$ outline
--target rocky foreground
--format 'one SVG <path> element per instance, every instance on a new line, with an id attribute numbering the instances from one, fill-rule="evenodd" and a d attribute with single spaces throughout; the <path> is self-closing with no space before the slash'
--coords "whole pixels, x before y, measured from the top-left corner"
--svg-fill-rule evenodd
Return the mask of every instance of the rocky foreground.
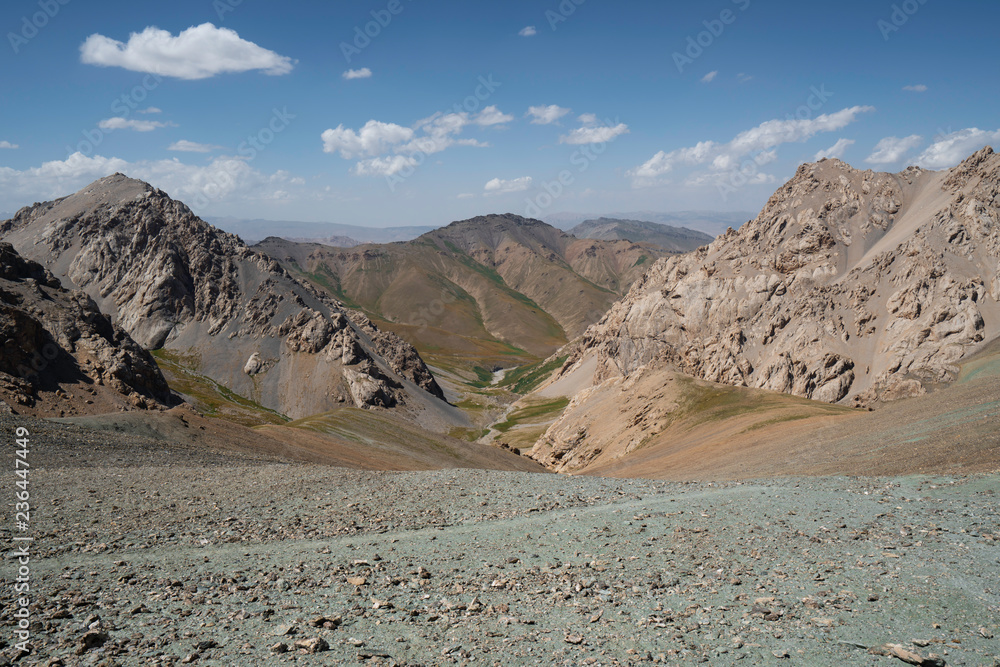
<path id="1" fill-rule="evenodd" d="M 1000 665 L 1000 476 L 873 478 L 791 478 L 718 483 L 680 483 L 461 470 L 413 473 L 361 472 L 157 444 L 134 435 L 90 432 L 23 417 L 4 416 L 0 426 L 9 441 L 16 425 L 31 430 L 31 652 L 16 665 L 511 664 L 617 665 L 655 663 L 862 665 Z M 1 665 L 18 658 L 13 632 L 16 595 L 8 584 L 3 587 Z M 15 520 L 6 502 L 0 538 L 10 545 Z M 13 464 L 3 472 L 4 488 L 14 488 Z M 4 580 L 13 580 L 11 560 L 6 559 Z"/>

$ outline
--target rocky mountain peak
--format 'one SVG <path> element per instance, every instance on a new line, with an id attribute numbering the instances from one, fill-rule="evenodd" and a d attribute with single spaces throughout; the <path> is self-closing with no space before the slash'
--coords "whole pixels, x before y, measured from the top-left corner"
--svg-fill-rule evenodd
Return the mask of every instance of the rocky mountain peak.
<path id="1" fill-rule="evenodd" d="M 4 239 L 51 270 L 56 276 L 89 294 L 119 325 L 147 349 L 167 348 L 196 361 L 199 372 L 284 414 L 303 416 L 329 410 L 349 398 L 362 405 L 399 405 L 407 402 L 406 394 L 424 390 L 439 398 L 442 392 L 412 346 L 370 325 L 355 325 L 342 305 L 289 275 L 272 257 L 251 250 L 236 236 L 218 230 L 194 215 L 188 207 L 148 184 L 117 174 L 99 180 L 67 198 L 23 208 L 0 231 Z M 357 370 L 342 367 L 365 364 L 364 375 L 377 385 L 378 391 L 353 392 Z M 311 379 L 292 383 L 290 374 L 297 368 Z M 361 400 L 378 395 L 378 402 Z M 249 363 L 255 353 L 259 363 Z"/>

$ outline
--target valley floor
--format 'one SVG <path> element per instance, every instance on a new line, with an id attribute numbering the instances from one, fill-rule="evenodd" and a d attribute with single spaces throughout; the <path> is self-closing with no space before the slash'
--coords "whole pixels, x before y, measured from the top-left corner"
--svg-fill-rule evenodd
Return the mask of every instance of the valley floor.
<path id="1" fill-rule="evenodd" d="M 73 441 L 56 425 L 9 415 L 0 419 L 6 439 L 15 424 L 31 428 L 31 626 L 33 649 L 18 665 L 318 664 L 623 665 L 654 662 L 727 664 L 902 665 L 878 646 L 897 643 L 926 659 L 932 652 L 952 666 L 1000 664 L 1000 475 L 875 478 L 823 477 L 687 483 L 486 471 L 369 472 L 152 443 L 141 438 L 100 433 L 92 442 Z M 2 592 L 3 660 L 14 657 L 13 559 L 7 558 Z M 11 505 L 5 502 L 0 538 L 13 545 Z M 13 464 L 0 475 L 5 489 L 14 489 Z M 289 653 L 271 652 L 282 643 Z"/>

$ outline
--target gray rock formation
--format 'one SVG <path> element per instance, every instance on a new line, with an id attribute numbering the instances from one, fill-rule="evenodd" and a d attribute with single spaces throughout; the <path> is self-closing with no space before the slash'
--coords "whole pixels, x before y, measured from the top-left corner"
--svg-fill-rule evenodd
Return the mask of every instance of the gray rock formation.
<path id="1" fill-rule="evenodd" d="M 341 369 L 346 365 L 369 363 L 379 371 L 369 375 L 381 383 L 379 405 L 433 405 L 425 399 L 444 395 L 412 346 L 368 323 L 363 329 L 339 303 L 291 277 L 276 261 L 247 247 L 238 237 L 218 230 L 195 216 L 185 205 L 146 183 L 117 174 L 97 181 L 70 197 L 25 208 L 0 227 L 0 235 L 27 256 L 46 265 L 54 274 L 90 295 L 119 325 L 147 349 L 165 348 L 181 354 L 202 374 L 289 416 L 301 417 L 333 409 L 351 389 Z"/>
<path id="2" fill-rule="evenodd" d="M 912 167 L 898 174 L 856 170 L 835 159 L 801 166 L 795 176 L 773 195 L 757 218 L 693 254 L 659 260 L 602 321 L 589 329 L 573 351 L 566 372 L 595 355 L 598 361 L 595 381 L 632 374 L 648 364 L 671 364 L 688 375 L 727 384 L 769 389 L 823 401 L 863 406 L 924 392 L 933 384 L 955 380 L 957 360 L 1000 333 L 1000 157 L 986 147 L 952 170 L 936 173 Z"/>
<path id="3" fill-rule="evenodd" d="M 96 404 L 90 396 L 102 393 L 106 407 L 126 409 L 159 407 L 176 403 L 153 358 L 120 327 L 111 323 L 99 310 L 93 300 L 83 292 L 65 290 L 54 276 L 38 263 L 22 258 L 10 244 L 0 243 L 0 398 L 17 410 L 31 410 L 44 402 L 71 413 L 86 412 L 86 405 Z M 76 401 L 70 400 L 74 394 L 80 394 Z"/>

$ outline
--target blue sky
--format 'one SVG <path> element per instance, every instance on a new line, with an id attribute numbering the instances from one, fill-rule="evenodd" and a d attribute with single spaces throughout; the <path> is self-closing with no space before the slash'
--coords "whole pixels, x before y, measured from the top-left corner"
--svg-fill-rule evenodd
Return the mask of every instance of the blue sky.
<path id="1" fill-rule="evenodd" d="M 114 170 L 150 181 L 204 215 L 335 222 L 366 225 L 439 224 L 494 211 L 541 216 L 568 211 L 595 213 L 619 210 L 757 210 L 799 164 L 830 154 L 861 168 L 897 171 L 910 164 L 944 169 L 985 144 L 1000 144 L 999 4 L 963 1 L 798 3 L 733 0 L 697 3 L 589 0 L 476 2 L 412 0 L 265 3 L 258 0 L 137 1 L 9 0 L 1 7 L 0 212 L 69 193 Z"/>

